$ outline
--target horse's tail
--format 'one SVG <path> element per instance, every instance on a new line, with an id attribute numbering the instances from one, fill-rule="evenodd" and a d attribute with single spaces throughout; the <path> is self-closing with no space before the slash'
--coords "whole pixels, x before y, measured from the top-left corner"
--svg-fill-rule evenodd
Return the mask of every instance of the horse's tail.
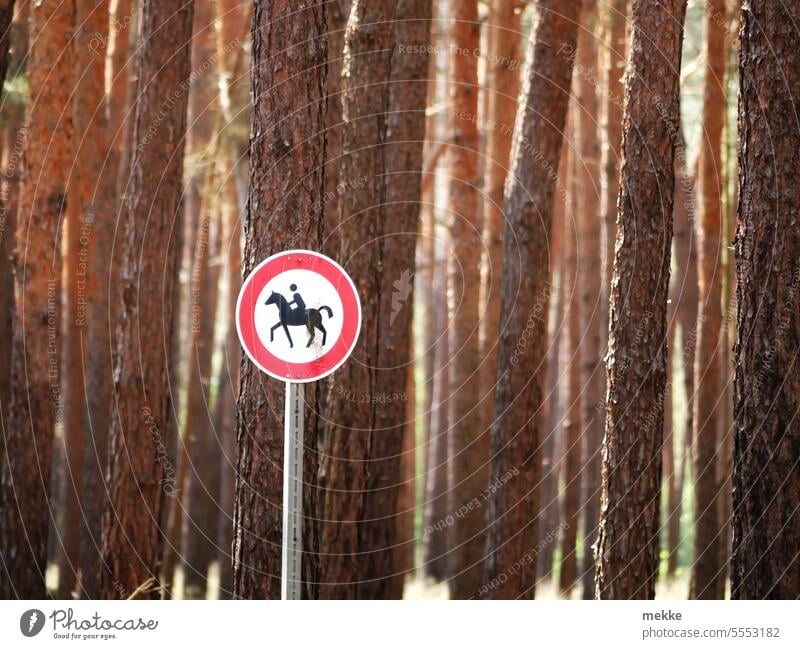
<path id="1" fill-rule="evenodd" d="M 327 311 L 328 317 L 331 318 L 332 316 L 332 311 L 330 307 L 326 306 L 322 306 L 318 309 L 321 313 L 323 311 Z"/>

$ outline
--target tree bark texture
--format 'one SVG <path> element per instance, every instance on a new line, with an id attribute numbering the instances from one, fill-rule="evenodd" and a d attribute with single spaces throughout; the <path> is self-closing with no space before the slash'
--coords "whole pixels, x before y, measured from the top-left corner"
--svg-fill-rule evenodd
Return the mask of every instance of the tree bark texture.
<path id="1" fill-rule="evenodd" d="M 492 397 L 496 378 L 497 336 L 500 319 L 502 262 L 504 221 L 503 212 L 503 193 L 508 169 L 519 90 L 520 69 L 522 65 L 522 35 L 521 31 L 522 7 L 512 0 L 491 0 L 487 28 L 491 33 L 492 50 L 487 57 L 488 105 L 488 118 L 486 126 L 483 220 L 484 251 L 482 264 L 487 274 L 484 282 L 485 308 L 481 315 L 482 365 L 481 370 L 482 424 L 485 430 L 489 428 L 494 415 L 494 401 Z"/>
<path id="2" fill-rule="evenodd" d="M 66 209 L 67 185 L 71 156 L 72 117 L 69 104 L 73 83 L 72 71 L 73 61 L 70 42 L 74 23 L 74 3 L 61 0 L 46 0 L 30 8 L 30 49 L 26 72 L 30 97 L 25 133 L 24 166 L 15 234 L 14 269 L 14 311 L 12 330 L 10 415 L 5 434 L 5 459 L 0 496 L 0 541 L 3 569 L 0 581 L 0 594 L 3 598 L 44 599 L 48 528 L 51 518 L 49 497 L 54 427 L 64 412 L 59 385 L 60 369 L 61 234 L 59 225 Z"/>
<path id="3" fill-rule="evenodd" d="M 259 0 L 254 6 L 251 79 L 253 103 L 250 155 L 250 192 L 245 223 L 244 275 L 250 272 L 261 260 L 282 250 L 297 248 L 320 250 L 322 238 L 321 226 L 325 181 L 325 88 L 327 49 L 324 6 L 316 2 L 304 2 L 299 7 L 296 0 Z M 242 359 L 237 419 L 237 467 L 233 554 L 233 588 L 235 598 L 280 598 L 281 559 L 283 431 L 284 385 L 262 374 L 247 358 Z M 313 387 L 306 386 L 306 403 L 304 477 L 304 511 L 315 512 L 316 488 L 316 401 Z M 305 524 L 303 544 L 304 596 L 314 597 L 314 524 Z"/>
<path id="4" fill-rule="evenodd" d="M 699 599 L 724 599 L 725 572 L 720 546 L 721 524 L 718 511 L 717 450 L 721 438 L 722 390 L 720 335 L 722 322 L 722 285 L 724 273 L 722 259 L 722 185 L 723 171 L 721 151 L 722 135 L 725 118 L 725 22 L 725 0 L 709 0 L 705 5 L 704 22 L 704 57 L 706 61 L 699 160 L 699 236 L 698 283 L 699 289 L 697 346 L 694 369 L 696 392 L 693 402 L 693 439 L 695 527 L 691 590 L 692 597 Z"/>
<path id="5" fill-rule="evenodd" d="M 596 540 L 601 485 L 600 474 L 600 452 L 603 436 L 603 407 L 605 396 L 605 374 L 603 361 L 607 326 L 607 302 L 603 284 L 602 267 L 603 218 L 601 210 L 600 141 L 598 134 L 599 107 L 596 70 L 598 55 L 596 28 L 597 24 L 597 0 L 584 0 L 577 48 L 575 77 L 576 105 L 574 116 L 578 156 L 576 168 L 578 190 L 576 194 L 580 300 L 581 406 L 582 410 L 581 515 L 583 522 L 583 559 L 580 576 L 583 599 L 592 599 L 594 595 L 594 564 L 593 545 Z"/>
<path id="6" fill-rule="evenodd" d="M 621 185 L 618 203 L 616 247 L 612 285 L 607 368 L 606 429 L 603 447 L 601 514 L 596 562 L 596 595 L 603 599 L 653 599 L 659 559 L 659 506 L 667 347 L 666 315 L 671 254 L 675 143 L 679 125 L 679 81 L 685 0 L 658 2 L 634 0 L 632 8 L 633 29 L 625 81 L 625 108 L 623 126 Z M 657 43 L 659 56 L 653 56 L 653 42 Z"/>
<path id="7" fill-rule="evenodd" d="M 180 205 L 189 82 L 191 30 L 194 6 L 191 0 L 145 1 L 141 6 L 137 60 L 137 80 L 130 183 L 122 211 L 127 227 L 121 286 L 120 321 L 117 330 L 109 457 L 108 484 L 111 507 L 104 515 L 102 549 L 104 562 L 101 589 L 104 598 L 155 597 L 163 542 L 162 515 L 166 498 L 174 487 L 169 453 L 168 421 L 172 414 L 172 396 L 168 378 L 174 317 L 172 294 L 178 268 L 178 253 L 174 232 L 181 227 Z M 165 87 L 174 93 L 174 101 L 164 102 Z"/>
<path id="8" fill-rule="evenodd" d="M 451 599 L 467 599 L 476 596 L 483 582 L 483 561 L 485 550 L 486 513 L 479 495 L 486 489 L 488 478 L 488 435 L 481 425 L 479 352 L 481 227 L 480 167 L 479 162 L 480 140 L 478 126 L 478 60 L 473 53 L 480 46 L 480 26 L 477 0 L 465 0 L 452 5 L 452 17 L 448 24 L 450 46 L 449 67 L 449 96 L 452 113 L 452 143 L 449 149 L 450 176 L 448 205 L 453 253 L 449 260 L 449 302 L 452 316 L 450 338 L 450 428 L 448 436 L 448 509 L 453 518 L 448 528 L 448 573 Z"/>
<path id="9" fill-rule="evenodd" d="M 504 203 L 506 222 L 504 238 L 501 321 L 495 400 L 495 416 L 491 430 L 491 485 L 498 485 L 489 498 L 489 530 L 487 546 L 485 597 L 504 599 L 533 597 L 536 578 L 536 550 L 539 513 L 538 485 L 541 475 L 540 436 L 543 383 L 546 375 L 547 324 L 550 296 L 550 240 L 554 194 L 570 90 L 573 61 L 568 55 L 576 46 L 579 5 L 575 2 L 544 0 L 535 6 L 535 21 L 528 52 L 529 67 L 522 94 L 526 101 L 518 112 L 511 158 L 510 178 L 505 190 Z"/>
<path id="10" fill-rule="evenodd" d="M 800 367 L 797 356 L 800 345 L 800 231 L 797 226 L 800 187 L 796 181 L 800 167 L 800 142 L 793 98 L 800 92 L 800 58 L 794 26 L 800 21 L 799 5 L 746 2 L 742 2 L 739 69 L 739 207 L 735 249 L 737 261 L 737 342 L 735 348 L 733 514 L 732 597 L 738 599 L 793 599 L 800 593 L 800 423 Z"/>

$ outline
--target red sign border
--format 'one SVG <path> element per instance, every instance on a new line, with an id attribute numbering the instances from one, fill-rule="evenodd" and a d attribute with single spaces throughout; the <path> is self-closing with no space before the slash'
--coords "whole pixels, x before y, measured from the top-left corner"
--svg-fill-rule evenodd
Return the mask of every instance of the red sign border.
<path id="1" fill-rule="evenodd" d="M 348 358 L 356 345 L 361 327 L 362 314 L 360 301 L 353 281 L 340 265 L 321 253 L 305 250 L 289 250 L 272 255 L 258 264 L 244 281 L 237 300 L 236 311 L 236 329 L 243 349 L 250 360 L 263 372 L 274 378 L 285 382 L 306 383 L 321 379 L 336 371 Z M 355 308 L 357 312 L 357 321 L 345 317 L 341 334 L 336 342 L 323 356 L 308 363 L 293 363 L 282 360 L 267 350 L 257 334 L 254 320 L 255 302 L 266 284 L 280 273 L 297 268 L 317 272 L 329 281 L 338 292 L 345 313 Z"/>

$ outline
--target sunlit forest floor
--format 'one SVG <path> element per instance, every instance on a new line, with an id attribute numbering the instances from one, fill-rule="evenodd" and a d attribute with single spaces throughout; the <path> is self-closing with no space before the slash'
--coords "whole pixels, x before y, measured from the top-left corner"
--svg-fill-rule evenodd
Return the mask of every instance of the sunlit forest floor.
<path id="1" fill-rule="evenodd" d="M 415 578 L 406 584 L 404 595 L 404 599 L 411 600 L 443 600 L 448 599 L 448 589 L 446 584 L 438 584 L 422 578 Z M 671 580 L 663 579 L 657 583 L 656 600 L 685 600 L 689 591 L 689 572 L 688 571 Z M 537 585 L 536 600 L 548 600 L 563 599 L 558 590 L 558 585 L 556 580 L 549 579 Z M 579 588 L 573 591 L 572 600 L 581 599 L 581 592 Z"/>

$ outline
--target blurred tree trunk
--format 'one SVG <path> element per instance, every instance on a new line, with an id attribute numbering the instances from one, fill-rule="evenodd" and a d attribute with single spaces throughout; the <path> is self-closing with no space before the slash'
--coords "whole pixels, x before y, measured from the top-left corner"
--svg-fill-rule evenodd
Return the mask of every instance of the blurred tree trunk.
<path id="1" fill-rule="evenodd" d="M 565 373 L 562 373 L 562 339 L 565 334 L 564 322 L 565 316 L 565 289 L 563 276 L 564 232 L 564 222 L 566 214 L 568 188 L 567 184 L 570 155 L 570 146 L 561 146 L 558 178 L 562 180 L 556 187 L 554 196 L 550 252 L 554 291 L 550 301 L 548 319 L 548 335 L 549 347 L 546 353 L 547 375 L 546 391 L 543 397 L 544 439 L 542 443 L 542 471 L 540 501 L 541 521 L 538 532 L 538 542 L 541 549 L 537 563 L 537 578 L 541 580 L 551 577 L 553 570 L 553 559 L 561 528 L 561 511 L 559 497 L 559 477 L 561 469 L 562 421 Z"/>
<path id="2" fill-rule="evenodd" d="M 126 142 L 126 133 L 132 120 L 130 109 L 131 72 L 134 59 L 131 54 L 132 50 L 130 44 L 136 11 L 136 6 L 132 0 L 103 0 L 104 4 L 108 4 L 110 14 L 105 66 L 109 84 L 107 102 L 108 128 L 108 138 L 112 146 L 112 155 L 108 164 L 115 179 L 119 172 L 120 161 Z"/>
<path id="3" fill-rule="evenodd" d="M 422 313 L 421 318 L 424 334 L 424 347 L 423 364 L 425 377 L 422 420 L 425 455 L 423 495 L 422 552 L 422 574 L 438 582 L 446 579 L 447 534 L 439 523 L 447 514 L 447 451 L 446 408 L 440 409 L 437 402 L 439 385 L 446 374 L 446 361 L 441 355 L 449 353 L 446 347 L 447 300 L 445 263 L 441 258 L 441 243 L 437 226 L 437 169 L 446 147 L 441 127 L 441 116 L 435 109 L 439 101 L 443 75 L 439 74 L 439 55 L 435 53 L 442 47 L 443 35 L 440 26 L 438 1 L 434 1 L 432 9 L 431 40 L 434 54 L 429 56 L 427 101 L 428 111 L 421 196 L 421 211 L 422 229 L 420 245 L 421 261 L 420 276 Z M 445 414 L 444 428 L 440 426 L 440 411 Z"/>
<path id="4" fill-rule="evenodd" d="M 186 474 L 188 479 L 183 528 L 181 554 L 184 570 L 184 594 L 186 598 L 205 599 L 208 570 L 216 555 L 218 513 L 216 509 L 219 498 L 219 452 L 212 424 L 210 383 L 219 277 L 218 257 L 220 244 L 219 207 L 209 196 L 218 191 L 217 183 L 212 181 L 207 184 L 201 203 L 199 236 L 195 251 L 191 279 L 191 336 L 187 354 L 189 358 L 188 369 L 186 412 L 182 437 L 188 447 L 189 467 Z"/>
<path id="5" fill-rule="evenodd" d="M 480 26 L 477 0 L 463 0 L 452 5 L 448 25 L 448 38 L 450 45 L 450 105 L 453 144 L 448 150 L 451 176 L 448 201 L 453 252 L 450 262 L 450 310 L 453 316 L 450 338 L 450 428 L 448 438 L 448 514 L 457 515 L 448 529 L 448 571 L 451 599 L 466 599 L 476 596 L 483 581 L 483 559 L 485 552 L 486 513 L 479 496 L 487 488 L 488 470 L 488 436 L 481 426 L 479 403 L 480 390 L 479 357 L 480 280 L 481 234 L 481 215 L 478 114 L 478 57 L 472 55 L 480 46 Z M 473 502 L 479 505 L 467 509 Z"/>
<path id="6" fill-rule="evenodd" d="M 4 181 L 5 185 L 0 201 L 0 340 L 12 340 L 13 288 L 14 282 L 10 257 L 12 252 L 11 235 L 13 231 L 15 215 L 10 208 L 9 194 L 10 178 L 6 177 Z M 12 35 L 12 24 L 14 17 L 14 0 L 0 3 L 0 92 L 6 78 L 10 61 L 9 47 Z M 0 420 L 4 429 L 8 420 L 10 399 L 10 375 L 11 345 L 4 345 L 0 351 L 0 365 L 3 369 L 0 373 Z M 10 124 L 6 131 L 7 137 L 4 148 L 6 155 L 10 158 L 16 142 L 16 129 Z M 0 475 L 4 463 L 5 445 L 0 443 Z M 4 172 L 8 168 L 7 163 L 3 168 Z M 3 105 L 6 97 L 3 93 Z"/>
<path id="7" fill-rule="evenodd" d="M 108 50 L 110 55 L 111 85 L 109 96 L 109 107 L 110 129 L 115 138 L 115 149 L 117 208 L 121 211 L 131 180 L 132 139 L 135 120 L 135 108 L 133 104 L 137 87 L 135 54 L 139 37 L 138 22 L 141 18 L 140 3 L 129 0 L 116 0 L 116 6 L 111 6 L 110 35 Z M 119 281 L 117 272 L 112 281 Z"/>
<path id="8" fill-rule="evenodd" d="M 59 569 L 59 596 L 67 599 L 76 588 L 90 597 L 98 597 L 102 514 L 106 504 L 104 474 L 107 458 L 111 372 L 109 355 L 108 286 L 103 279 L 108 276 L 113 229 L 115 167 L 108 167 L 109 137 L 105 82 L 106 44 L 109 32 L 109 2 L 76 1 L 75 21 L 83 27 L 76 31 L 74 44 L 75 86 L 73 90 L 73 113 L 75 155 L 70 182 L 67 214 L 65 267 L 63 278 L 66 292 L 63 355 L 65 374 L 63 381 L 66 414 L 64 424 L 67 465 L 62 488 L 65 500 L 63 547 Z M 101 357 L 106 357 L 106 364 L 101 366 L 96 361 Z"/>
<path id="9" fill-rule="evenodd" d="M 393 395 L 402 384 L 406 400 L 390 398 L 377 409 L 375 420 L 376 436 L 372 452 L 381 462 L 369 468 L 372 477 L 368 485 L 371 495 L 366 511 L 374 531 L 371 552 L 380 553 L 386 548 L 394 548 L 395 564 L 388 574 L 379 576 L 403 575 L 413 568 L 414 444 L 415 402 L 413 367 L 413 318 L 415 257 L 420 228 L 423 152 L 425 139 L 429 60 L 427 55 L 396 51 L 392 57 L 385 164 L 387 172 L 386 202 L 392 215 L 386 218 L 382 260 L 387 288 L 382 293 L 381 314 L 389 314 L 390 336 L 381 340 L 379 348 L 379 373 L 376 378 L 377 394 Z M 426 51 L 430 44 L 432 0 L 397 0 L 394 41 L 416 50 Z M 396 599 L 403 598 L 403 577 L 373 582 L 371 595 Z M 388 522 L 380 520 L 391 512 Z M 390 523 L 393 516 L 396 520 L 393 530 Z"/>
<path id="10" fill-rule="evenodd" d="M 604 17 L 604 40 L 607 44 L 604 53 L 604 63 L 602 83 L 604 91 L 603 102 L 601 168 L 603 177 L 601 203 L 603 229 L 603 289 L 606 295 L 601 304 L 602 341 L 601 346 L 605 350 L 607 346 L 608 338 L 609 301 L 613 268 L 620 166 L 623 119 L 623 101 L 624 97 L 623 76 L 625 72 L 627 41 L 626 37 L 628 0 L 608 0 Z"/>
<path id="11" fill-rule="evenodd" d="M 83 494 L 82 501 L 85 530 L 81 542 L 81 588 L 87 598 L 100 599 L 100 571 L 103 513 L 108 504 L 105 474 L 108 458 L 108 433 L 110 428 L 113 375 L 112 351 L 120 297 L 118 293 L 120 264 L 113 261 L 115 251 L 124 248 L 124 234 L 115 236 L 122 199 L 118 192 L 120 167 L 124 149 L 129 143 L 133 120 L 130 110 L 131 63 L 129 57 L 129 43 L 135 9 L 129 0 L 111 0 L 109 15 L 94 13 L 98 21 L 105 20 L 108 28 L 108 44 L 103 71 L 93 59 L 89 64 L 95 75 L 93 89 L 96 93 L 104 91 L 105 73 L 110 75 L 110 89 L 105 98 L 105 106 L 98 111 L 87 130 L 86 138 L 104 138 L 105 151 L 97 154 L 104 156 L 93 208 L 95 219 L 90 251 L 90 266 L 94 281 L 89 282 L 88 327 L 87 376 L 87 407 L 89 415 L 89 441 L 85 447 L 83 463 Z M 88 29 L 81 37 L 90 41 L 82 47 L 91 47 L 94 30 Z M 102 52 L 102 40 L 96 46 Z M 97 98 L 92 103 L 98 105 Z"/>
<path id="12" fill-rule="evenodd" d="M 446 233 L 441 239 L 436 234 L 435 211 L 431 200 L 431 218 L 434 222 L 432 236 L 436 237 L 436 248 L 434 252 L 434 272 L 432 295 L 436 302 L 431 304 L 433 316 L 431 327 L 437 334 L 435 345 L 429 348 L 428 354 L 435 356 L 432 377 L 433 387 L 430 437 L 428 443 L 428 458 L 426 470 L 423 541 L 423 561 L 426 573 L 435 580 L 441 582 L 447 579 L 447 532 L 446 528 L 447 508 L 447 441 L 449 426 L 447 401 L 449 393 L 449 381 L 447 365 L 449 360 L 449 310 L 446 297 L 448 292 Z"/>
<path id="13" fill-rule="evenodd" d="M 185 331 L 191 331 L 191 282 L 186 280 L 192 275 L 196 247 L 201 227 L 202 200 L 197 178 L 189 177 L 185 182 L 180 207 L 184 223 L 176 235 L 179 270 L 172 291 L 172 297 L 176 310 L 171 346 L 171 359 L 169 363 L 169 384 L 176 387 L 172 390 L 173 405 L 168 424 L 168 438 L 170 442 L 166 454 L 175 463 L 172 468 L 174 487 L 166 504 L 165 521 L 166 539 L 162 564 L 162 573 L 166 596 L 172 598 L 177 566 L 181 557 L 184 520 L 186 512 L 186 505 L 189 457 L 189 446 L 186 439 L 181 436 L 181 423 L 180 416 L 184 399 L 188 401 L 188 395 L 181 396 L 181 387 L 188 384 L 189 363 L 185 360 L 188 341 L 184 347 Z M 194 147 L 191 127 L 187 125 L 186 149 L 191 152 Z M 189 108 L 190 117 L 193 97 L 190 91 Z"/>
<path id="14" fill-rule="evenodd" d="M 316 3 L 300 10 L 292 0 L 259 0 L 254 7 L 251 80 L 253 101 L 250 158 L 250 192 L 245 223 L 244 273 L 249 273 L 260 261 L 279 251 L 296 248 L 320 250 L 323 197 L 325 190 L 325 117 L 324 84 L 326 73 L 327 46 L 324 6 Z M 237 407 L 237 471 L 234 516 L 233 579 L 235 597 L 280 599 L 282 504 L 282 472 L 274 469 L 283 465 L 283 434 L 284 384 L 264 375 L 246 358 L 242 360 L 239 399 Z M 315 512 L 316 478 L 317 419 L 315 394 L 309 387 L 305 391 L 306 404 L 304 477 L 306 484 L 303 507 L 308 512 Z M 313 597 L 313 543 L 314 525 L 305 524 L 303 544 L 304 596 Z"/>
<path id="15" fill-rule="evenodd" d="M 674 576 L 677 570 L 678 552 L 681 539 L 681 520 L 684 480 L 687 457 L 690 451 L 693 423 L 694 362 L 696 342 L 696 325 L 698 304 L 697 259 L 697 245 L 694 231 L 695 207 L 694 183 L 686 164 L 686 150 L 682 130 L 678 130 L 674 166 L 675 182 L 673 215 L 674 219 L 674 240 L 676 273 L 673 290 L 676 295 L 676 317 L 682 333 L 682 346 L 679 355 L 683 372 L 684 386 L 687 400 L 683 427 L 684 437 L 679 444 L 680 456 L 674 458 L 675 474 L 672 491 L 669 495 L 667 507 L 668 514 L 667 527 L 668 564 L 667 571 L 668 576 Z"/>
<path id="16" fill-rule="evenodd" d="M 735 123 L 726 109 L 725 119 L 723 196 L 725 197 L 724 226 L 722 248 L 725 255 L 724 281 L 722 298 L 723 310 L 721 350 L 720 359 L 723 385 L 720 418 L 720 451 L 717 464 L 718 494 L 718 505 L 721 529 L 719 547 L 724 573 L 721 577 L 724 590 L 727 585 L 730 572 L 731 540 L 733 451 L 734 442 L 733 425 L 733 384 L 734 380 L 733 349 L 736 339 L 735 315 L 736 311 L 735 294 L 736 290 L 735 263 L 731 243 L 734 239 L 738 195 L 736 191 L 738 133 Z M 738 43 L 740 0 L 735 0 L 727 5 L 728 26 L 726 36 L 726 73 L 727 85 L 734 79 L 737 83 Z"/>
<path id="17" fill-rule="evenodd" d="M 796 360 L 800 341 L 800 311 L 797 304 L 800 285 L 800 231 L 797 226 L 800 188 L 796 181 L 800 168 L 800 144 L 794 99 L 800 91 L 800 55 L 794 26 L 800 21 L 800 4 L 742 3 L 739 69 L 740 80 L 739 109 L 739 202 L 736 242 L 737 271 L 738 337 L 735 350 L 733 515 L 732 598 L 741 599 L 791 599 L 800 594 L 800 473 L 797 465 L 800 445 L 800 366 Z"/>
<path id="18" fill-rule="evenodd" d="M 674 510 L 673 496 L 676 492 L 676 481 L 677 477 L 675 447 L 675 422 L 673 417 L 674 401 L 675 378 L 674 347 L 676 339 L 677 320 L 676 307 L 678 300 L 676 293 L 676 277 L 672 276 L 670 281 L 669 288 L 669 296 L 666 315 L 667 332 L 666 386 L 664 396 L 664 414 L 662 454 L 663 471 L 662 498 L 666 507 L 666 519 L 659 534 L 661 551 L 667 553 L 669 562 L 671 558 L 668 553 L 671 553 L 669 532 Z"/>
<path id="19" fill-rule="evenodd" d="M 582 207 L 579 196 L 584 188 L 579 186 L 578 166 L 586 163 L 585 159 L 577 160 L 575 155 L 570 155 L 567 167 L 569 171 L 566 181 L 569 187 L 568 209 L 563 220 L 561 280 L 564 286 L 565 335 L 561 339 L 565 376 L 564 413 L 562 436 L 564 449 L 563 474 L 562 554 L 559 576 L 559 590 L 564 597 L 569 598 L 577 576 L 577 562 L 576 545 L 581 494 L 581 440 L 583 436 L 581 413 L 581 356 L 582 352 L 581 331 L 581 310 L 578 263 L 578 239 L 577 220 L 583 217 L 577 213 Z M 576 145 L 575 116 L 579 109 L 573 103 L 565 142 L 571 147 Z M 578 76 L 573 81 L 580 83 Z"/>
<path id="20" fill-rule="evenodd" d="M 577 34 L 579 4 L 562 0 L 545 0 L 538 2 L 528 58 L 532 62 L 526 82 L 524 118 L 517 120 L 511 159 L 510 179 L 505 188 L 504 207 L 507 218 L 504 239 L 501 319 L 495 399 L 496 416 L 492 424 L 491 483 L 503 485 L 490 494 L 485 596 L 492 598 L 533 598 L 537 558 L 530 550 L 537 545 L 539 508 L 538 485 L 541 475 L 541 412 L 546 363 L 551 260 L 549 246 L 556 179 L 553 172 L 558 168 L 571 83 L 572 59 L 564 54 L 575 49 Z"/>
<path id="21" fill-rule="evenodd" d="M 121 281 L 122 299 L 121 319 L 117 337 L 114 408 L 111 425 L 108 475 L 111 506 L 104 518 L 102 595 L 108 598 L 155 596 L 163 542 L 163 503 L 171 484 L 169 420 L 173 413 L 168 374 L 175 314 L 171 298 L 178 268 L 178 248 L 172 233 L 181 226 L 180 201 L 190 62 L 190 49 L 193 3 L 182 0 L 145 1 L 141 6 L 140 40 L 137 55 L 137 84 L 134 133 L 132 140 L 131 181 L 123 209 L 127 225 L 127 236 Z M 164 106 L 163 88 L 180 89 L 174 101 Z"/>
<path id="22" fill-rule="evenodd" d="M 221 451 L 219 455 L 220 489 L 217 535 L 217 557 L 219 568 L 219 599 L 227 599 L 233 595 L 232 547 L 233 537 L 233 512 L 236 465 L 236 405 L 238 394 L 241 349 L 235 326 L 235 308 L 241 284 L 241 223 L 243 214 L 240 210 L 235 176 L 239 162 L 236 142 L 231 135 L 224 140 L 229 147 L 231 159 L 228 165 L 223 163 L 221 177 L 227 179 L 220 214 L 222 226 L 220 264 L 224 264 L 224 283 L 227 288 L 226 299 L 220 306 L 223 314 L 220 320 L 227 328 L 224 337 L 220 336 L 222 360 L 218 370 L 217 391 L 213 413 L 213 425 Z M 217 67 L 219 78 L 219 102 L 225 129 L 232 128 L 237 116 L 233 104 L 245 43 L 249 34 L 249 11 L 240 0 L 223 0 L 217 4 L 215 20 Z M 236 59 L 229 65 L 230 47 L 236 47 Z"/>
<path id="23" fill-rule="evenodd" d="M 193 294 L 196 252 L 199 245 L 208 245 L 208 240 L 200 236 L 212 171 L 218 151 L 218 102 L 219 96 L 216 69 L 212 64 L 215 48 L 212 8 L 209 2 L 200 2 L 196 6 L 193 22 L 191 48 L 191 73 L 189 89 L 186 149 L 185 189 L 182 198 L 184 227 L 177 232 L 176 241 L 180 270 L 178 274 L 179 281 L 174 284 L 172 298 L 177 310 L 171 346 L 172 358 L 169 363 L 169 384 L 173 387 L 173 407 L 168 430 L 169 445 L 168 454 L 177 464 L 176 490 L 168 502 L 165 517 L 168 536 L 162 566 L 165 583 L 171 584 L 176 577 L 175 568 L 180 562 L 184 578 L 191 569 L 186 564 L 184 550 L 193 540 L 185 539 L 184 533 L 194 534 L 196 528 L 189 521 L 190 466 L 194 461 L 190 454 L 194 452 L 192 437 L 186 434 L 186 418 L 191 408 L 196 408 L 202 399 L 197 393 L 198 383 L 192 383 L 190 376 L 196 366 L 195 352 L 189 352 L 195 323 L 197 295 Z M 165 592 L 172 597 L 172 586 Z M 193 414 L 194 421 L 201 418 Z M 206 410 L 203 402 L 199 407 Z"/>
<path id="24" fill-rule="evenodd" d="M 671 252 L 675 141 L 679 124 L 679 75 L 686 0 L 670 0 L 659 4 L 634 0 L 632 40 L 625 80 L 625 108 L 616 250 L 612 286 L 608 366 L 608 393 L 603 451 L 601 517 L 599 528 L 596 583 L 598 597 L 605 599 L 653 599 L 659 559 L 659 503 L 667 343 L 666 316 Z M 658 42 L 662 57 L 651 57 L 652 42 Z"/>
<path id="25" fill-rule="evenodd" d="M 228 323 L 228 329 L 222 344 L 222 359 L 217 382 L 218 390 L 214 410 L 214 427 L 221 445 L 220 464 L 220 505 L 218 529 L 218 555 L 220 579 L 219 592 L 220 599 L 226 599 L 232 596 L 232 540 L 236 445 L 235 428 L 239 370 L 241 358 L 241 350 L 235 326 L 235 309 L 241 282 L 241 230 L 240 217 L 235 198 L 234 182 L 228 181 L 230 200 L 223 213 L 224 235 L 222 241 L 225 260 L 225 279 L 227 286 L 227 294 L 222 321 Z"/>
<path id="26" fill-rule="evenodd" d="M 598 20 L 596 0 L 584 0 L 577 49 L 576 98 L 575 125 L 579 163 L 576 167 L 577 183 L 576 202 L 578 226 L 577 236 L 580 265 L 578 281 L 580 288 L 581 357 L 582 369 L 580 382 L 582 395 L 575 397 L 582 400 L 582 452 L 581 472 L 583 533 L 582 598 L 591 600 L 594 595 L 594 558 L 592 546 L 596 540 L 600 505 L 600 449 L 602 445 L 604 420 L 602 405 L 605 398 L 605 374 L 603 361 L 607 327 L 606 302 L 601 271 L 603 251 L 601 200 L 599 112 L 595 73 L 598 57 L 596 28 Z"/>
<path id="27" fill-rule="evenodd" d="M 484 254 L 481 265 L 486 275 L 484 283 L 485 310 L 481 317 L 482 363 L 481 369 L 482 427 L 488 431 L 494 416 L 494 403 L 493 394 L 496 377 L 497 337 L 500 318 L 500 279 L 502 275 L 502 255 L 504 222 L 503 213 L 503 193 L 509 162 L 519 89 L 519 78 L 522 65 L 521 22 L 523 6 L 510 0 L 491 0 L 487 28 L 490 32 L 491 56 L 486 58 L 488 89 L 488 112 L 486 132 L 483 219 Z"/>
<path id="28" fill-rule="evenodd" d="M 693 437 L 695 528 L 691 588 L 692 597 L 699 599 L 724 599 L 724 571 L 719 546 L 721 528 L 717 500 L 717 444 L 721 437 L 719 427 L 721 410 L 722 388 L 719 345 L 722 317 L 721 309 L 722 287 L 722 167 L 721 146 L 725 112 L 725 23 L 719 18 L 725 16 L 725 0 L 710 0 L 705 3 L 704 23 L 704 58 L 706 63 L 702 113 L 702 136 L 700 140 L 698 277 L 699 281 L 698 334 L 694 371 L 697 394 L 693 402 Z"/>
<path id="29" fill-rule="evenodd" d="M 11 378 L 9 421 L 5 431 L 6 463 L 4 467 L 0 497 L 0 545 L 4 570 L 0 582 L 0 594 L 3 598 L 40 599 L 45 597 L 45 574 L 50 505 L 48 498 L 51 481 L 51 462 L 55 424 L 63 415 L 59 384 L 60 366 L 59 362 L 61 279 L 61 241 L 59 225 L 66 207 L 67 182 L 72 156 L 72 116 L 68 106 L 73 85 L 71 44 L 74 22 L 74 3 L 68 0 L 45 0 L 30 7 L 30 49 L 26 73 L 31 101 L 25 130 L 24 165 L 15 234 L 14 271 L 14 313 L 12 325 Z"/>

